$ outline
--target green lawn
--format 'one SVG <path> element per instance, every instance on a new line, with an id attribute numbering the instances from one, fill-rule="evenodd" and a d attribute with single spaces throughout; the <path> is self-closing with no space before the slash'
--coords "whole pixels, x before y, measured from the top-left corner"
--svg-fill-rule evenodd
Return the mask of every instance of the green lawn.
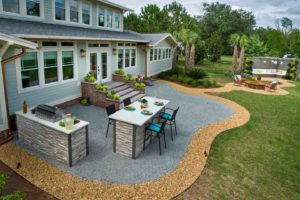
<path id="1" fill-rule="evenodd" d="M 218 136 L 213 143 L 210 155 L 206 166 L 202 174 L 195 184 L 188 190 L 177 198 L 180 199 L 296 199 L 300 199 L 300 83 L 298 82 L 296 88 L 289 88 L 290 94 L 286 96 L 275 96 L 263 95 L 239 91 L 219 94 L 223 97 L 232 100 L 245 107 L 251 114 L 251 119 L 245 126 L 228 131 Z"/>

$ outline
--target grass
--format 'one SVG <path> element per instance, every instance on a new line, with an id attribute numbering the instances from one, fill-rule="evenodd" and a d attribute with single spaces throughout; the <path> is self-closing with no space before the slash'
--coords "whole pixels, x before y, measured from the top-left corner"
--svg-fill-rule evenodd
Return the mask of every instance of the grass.
<path id="1" fill-rule="evenodd" d="M 252 199 L 300 199 L 300 103 L 300 82 L 296 82 L 297 87 L 288 89 L 290 94 L 286 96 L 275 96 L 263 95 L 239 91 L 219 94 L 219 96 L 232 100 L 245 107 L 251 114 L 251 119 L 245 126 L 225 132 L 217 137 L 213 143 L 210 155 L 206 166 L 202 174 L 193 186 L 179 197 L 178 199 Z"/>

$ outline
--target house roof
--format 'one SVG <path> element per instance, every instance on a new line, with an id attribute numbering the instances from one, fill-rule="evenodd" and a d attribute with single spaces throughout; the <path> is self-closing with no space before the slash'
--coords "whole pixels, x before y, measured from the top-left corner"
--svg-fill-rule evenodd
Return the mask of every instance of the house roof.
<path id="1" fill-rule="evenodd" d="M 141 34 L 146 40 L 150 41 L 150 45 L 155 46 L 157 45 L 162 41 L 166 39 L 168 39 L 173 43 L 176 45 L 177 45 L 177 42 L 175 38 L 169 33 L 145 33 Z"/>
<path id="2" fill-rule="evenodd" d="M 11 35 L 5 34 L 1 32 L 0 33 L 0 43 L 7 43 L 12 46 L 16 46 L 22 48 L 36 49 L 38 45 L 35 43 L 31 42 L 27 40 L 22 39 L 18 37 Z"/>
<path id="3" fill-rule="evenodd" d="M 125 31 L 121 32 L 117 31 L 102 30 L 90 28 L 84 28 L 65 25 L 50 24 L 38 22 L 20 20 L 4 18 L 0 18 L 0 22 L 1 32 L 7 34 L 13 35 L 19 37 L 29 39 L 55 39 L 68 40 L 101 41 L 120 41 L 129 42 L 146 43 L 150 42 L 143 36 L 138 33 L 129 31 Z"/>
<path id="4" fill-rule="evenodd" d="M 124 11 L 128 11 L 133 12 L 133 10 L 126 7 L 112 2 L 107 0 L 97 0 L 100 2 L 106 5 L 121 9 Z"/>

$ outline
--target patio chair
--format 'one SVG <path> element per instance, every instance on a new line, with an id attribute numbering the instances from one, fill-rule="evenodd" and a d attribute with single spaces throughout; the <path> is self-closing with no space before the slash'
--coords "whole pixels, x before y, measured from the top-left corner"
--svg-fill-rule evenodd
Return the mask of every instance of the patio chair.
<path id="1" fill-rule="evenodd" d="M 116 112 L 116 109 L 115 104 L 112 104 L 106 107 L 106 112 L 108 117 Z M 114 120 L 113 120 L 109 118 L 108 121 L 106 135 L 107 138 L 109 130 L 110 125 L 114 125 Z"/>
<path id="2" fill-rule="evenodd" d="M 276 91 L 274 90 L 276 90 L 278 85 L 278 81 L 275 80 L 273 81 L 269 84 L 267 84 L 265 85 L 265 89 L 270 90 Z"/>
<path id="3" fill-rule="evenodd" d="M 123 103 L 125 108 L 126 105 L 127 106 L 129 106 L 131 103 L 131 98 L 126 98 L 127 99 L 124 99 Z"/>
<path id="4" fill-rule="evenodd" d="M 241 86 L 243 82 L 242 76 L 240 75 L 233 74 L 235 75 L 233 75 L 234 85 L 238 85 Z"/>
<path id="5" fill-rule="evenodd" d="M 176 116 L 178 112 L 180 107 L 178 107 L 178 108 L 174 110 L 175 109 L 167 108 L 165 109 L 164 112 L 161 113 L 160 116 L 162 119 L 167 120 L 167 125 L 169 125 L 171 129 L 171 138 L 173 142 L 173 125 L 175 128 L 175 133 L 177 137 L 177 131 L 176 120 Z M 167 110 L 171 111 L 171 113 L 166 111 L 169 111 Z"/>
<path id="6" fill-rule="evenodd" d="M 158 138 L 159 146 L 159 151 L 160 155 L 162 155 L 161 150 L 161 143 L 160 139 L 163 135 L 164 139 L 164 145 L 166 149 L 165 127 L 167 121 L 165 120 L 160 123 L 160 119 L 156 117 L 157 118 L 153 118 L 152 123 L 151 123 L 145 128 L 144 141 L 143 146 L 143 150 L 145 150 L 145 145 L 147 140 L 148 141 L 150 138 L 150 144 L 152 141 L 153 136 L 157 137 Z M 154 123 L 154 119 L 158 119 L 158 123 Z M 157 135 L 153 135 L 154 132 Z"/>

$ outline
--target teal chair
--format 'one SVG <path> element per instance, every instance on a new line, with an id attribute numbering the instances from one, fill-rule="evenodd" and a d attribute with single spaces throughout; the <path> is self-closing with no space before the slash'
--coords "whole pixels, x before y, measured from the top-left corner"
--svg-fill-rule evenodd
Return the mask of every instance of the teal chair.
<path id="1" fill-rule="evenodd" d="M 176 109 L 167 108 L 161 113 L 160 114 L 160 118 L 161 118 L 167 121 L 167 123 L 166 124 L 170 126 L 171 130 L 171 138 L 173 142 L 173 126 L 175 129 L 175 133 L 177 137 L 177 130 L 176 121 L 176 117 L 180 107 L 179 107 Z"/>
<path id="2" fill-rule="evenodd" d="M 162 154 L 161 151 L 161 143 L 160 138 L 163 137 L 164 139 L 164 144 L 166 149 L 165 129 L 164 131 L 165 127 L 167 121 L 165 120 L 164 119 L 161 123 L 159 118 L 154 118 L 151 123 L 147 126 L 146 126 L 145 130 L 144 139 L 143 150 L 145 150 L 145 147 L 146 141 L 150 140 L 150 144 L 152 141 L 153 136 L 158 138 L 159 144 L 159 151 L 160 155 Z M 154 119 L 158 119 L 158 122 L 156 123 L 154 123 Z"/>

